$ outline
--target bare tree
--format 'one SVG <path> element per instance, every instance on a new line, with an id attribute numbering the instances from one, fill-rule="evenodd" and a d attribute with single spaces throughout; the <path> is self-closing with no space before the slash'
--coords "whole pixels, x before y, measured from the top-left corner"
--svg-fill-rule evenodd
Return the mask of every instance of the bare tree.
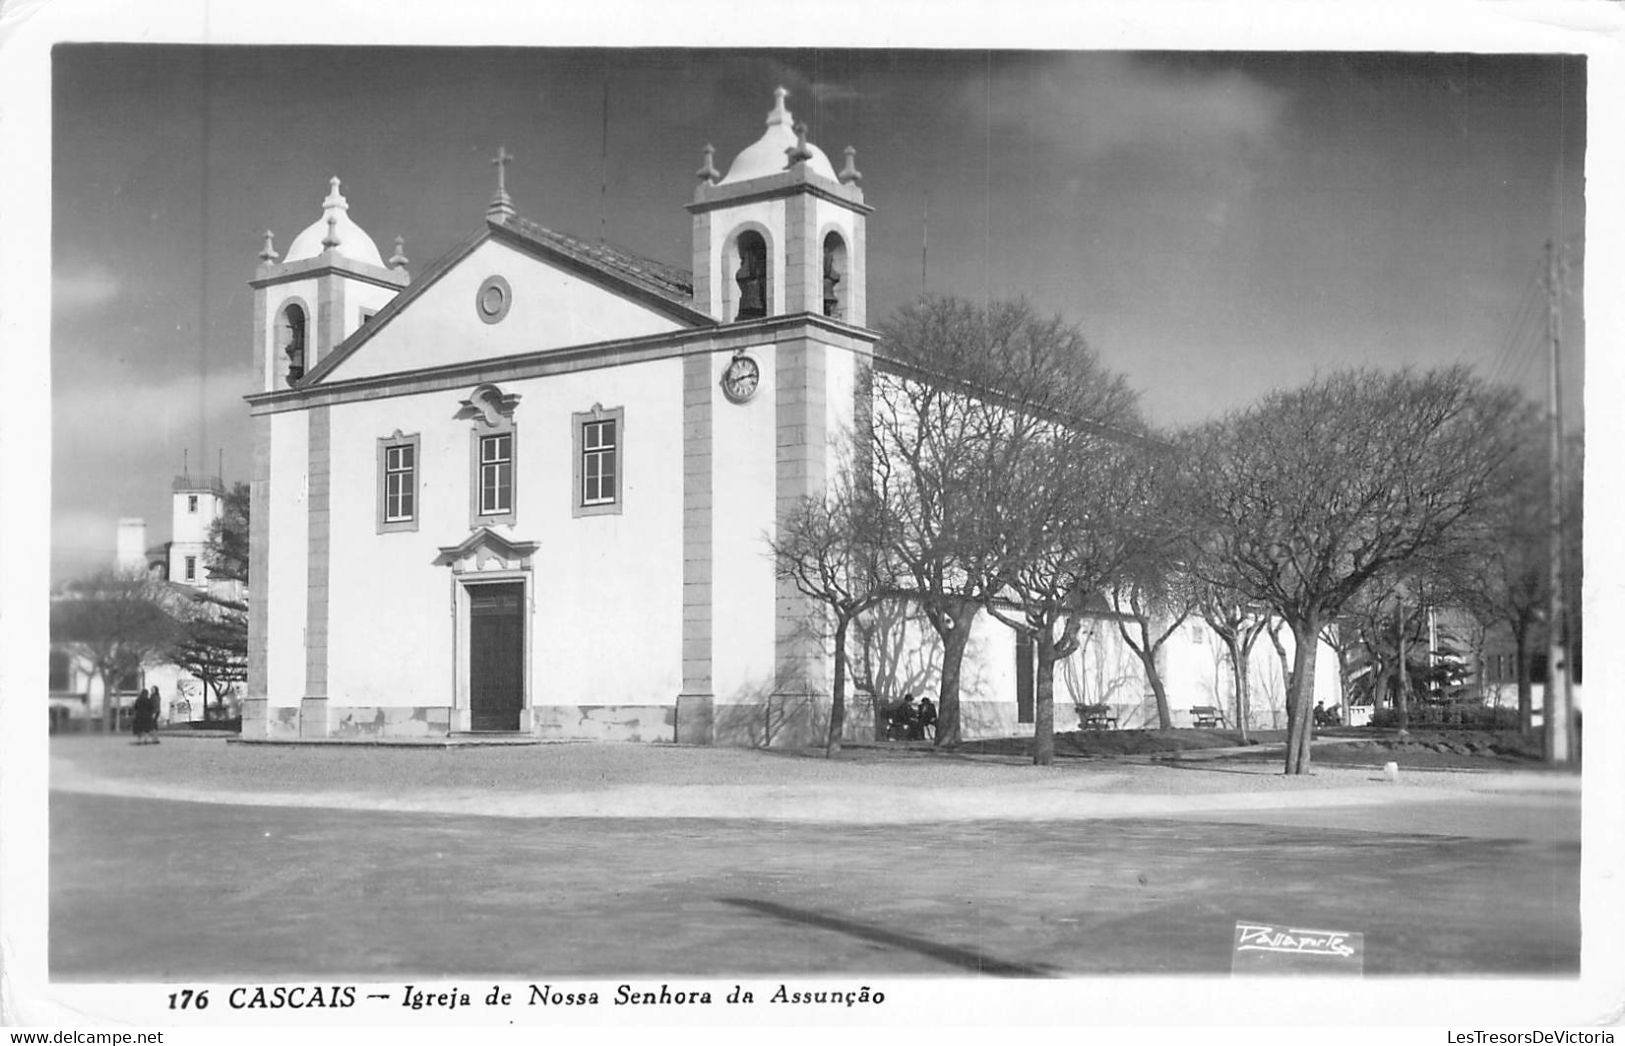
<path id="1" fill-rule="evenodd" d="M 1231 670 L 1234 695 L 1234 715 L 1243 743 L 1250 743 L 1250 664 L 1252 650 L 1267 625 L 1267 618 L 1234 598 L 1228 590 L 1212 585 L 1199 585 L 1194 607 L 1222 644 Z"/>
<path id="2" fill-rule="evenodd" d="M 982 304 L 931 296 L 896 312 L 883 326 L 873 394 L 873 428 L 869 445 L 876 494 L 884 508 L 892 553 L 907 576 L 910 593 L 942 643 L 943 659 L 939 685 L 938 745 L 956 743 L 960 732 L 960 670 L 972 625 L 983 608 L 1000 597 L 1008 567 L 999 557 L 1009 546 L 1000 536 L 1000 513 L 1013 510 L 1007 472 L 1052 437 L 1057 424 L 1100 433 L 1134 421 L 1134 396 L 1121 377 L 1106 373 L 1077 330 L 1058 319 L 1040 318 L 1025 301 Z"/>
<path id="3" fill-rule="evenodd" d="M 1100 592 L 1115 583 L 1142 552 L 1156 502 L 1150 491 L 1158 479 L 1159 450 L 1141 441 L 1107 441 L 1062 427 L 1052 432 L 1052 442 L 1035 448 L 1004 473 L 1011 487 L 999 524 L 1002 598 L 989 603 L 989 613 L 1033 643 L 1035 665 L 1033 762 L 1050 765 L 1054 757 L 1054 666 L 1079 650 L 1081 630 Z"/>
<path id="4" fill-rule="evenodd" d="M 1307 770 L 1317 637 L 1371 578 L 1440 546 L 1488 502 L 1511 446 L 1500 426 L 1512 404 L 1511 394 L 1486 387 L 1463 367 L 1422 373 L 1342 372 L 1291 391 L 1273 393 L 1254 406 L 1193 430 L 1186 440 L 1189 485 L 1186 493 L 1204 550 L 1201 561 L 1221 563 L 1243 595 L 1277 613 L 1294 634 L 1294 655 L 1287 697 L 1288 737 L 1285 768 L 1290 775 Z"/>
<path id="5" fill-rule="evenodd" d="M 1110 602 L 1117 615 L 1117 628 L 1125 643 L 1140 661 L 1157 707 L 1159 730 L 1172 729 L 1171 710 L 1161 665 L 1161 651 L 1168 639 L 1176 633 L 1195 607 L 1180 579 L 1130 580 L 1116 583 L 1110 590 Z"/>
<path id="6" fill-rule="evenodd" d="M 1540 414 L 1532 404 L 1526 404 L 1505 423 L 1519 435 L 1517 451 L 1506 462 L 1497 497 L 1464 537 L 1463 554 L 1472 567 L 1462 572 L 1456 599 L 1486 625 L 1505 625 L 1513 639 L 1519 730 L 1527 736 L 1532 733 L 1532 660 L 1545 624 L 1550 597 L 1548 492 L 1550 472 Z M 1573 553 L 1568 562 L 1576 565 L 1582 557 Z M 1578 524 L 1579 511 L 1567 515 Z"/>
<path id="7" fill-rule="evenodd" d="M 114 693 L 119 680 L 168 650 L 179 633 L 179 626 L 162 604 L 163 583 L 151 580 L 143 574 L 113 571 L 104 571 L 69 584 L 52 602 L 50 626 L 52 641 L 63 645 L 85 661 L 103 683 L 104 727 L 110 731 L 116 728 L 118 711 Z"/>
<path id="8" fill-rule="evenodd" d="M 825 605 L 832 622 L 834 677 L 825 756 L 838 754 L 845 721 L 845 691 L 848 672 L 847 643 L 849 629 L 857 617 L 897 590 L 880 512 L 866 485 L 855 484 L 848 469 L 822 498 L 805 498 L 782 523 L 779 538 L 769 538 L 778 579 L 791 581 L 801 593 Z"/>

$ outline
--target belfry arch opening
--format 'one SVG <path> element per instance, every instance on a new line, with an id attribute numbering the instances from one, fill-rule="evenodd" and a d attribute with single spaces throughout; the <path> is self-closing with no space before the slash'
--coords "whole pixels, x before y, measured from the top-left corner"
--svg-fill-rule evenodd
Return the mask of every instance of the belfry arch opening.
<path id="1" fill-rule="evenodd" d="M 768 252 L 765 237 L 753 230 L 743 230 L 735 240 L 733 280 L 737 289 L 733 319 L 740 320 L 763 318 L 768 314 Z"/>
<path id="2" fill-rule="evenodd" d="M 276 330 L 277 352 L 285 383 L 291 385 L 305 374 L 307 355 L 307 320 L 305 311 L 298 303 L 289 303 L 280 312 Z"/>
<path id="3" fill-rule="evenodd" d="M 822 315 L 838 319 L 848 319 L 848 297 L 850 286 L 848 253 L 844 239 L 837 232 L 830 232 L 824 238 L 822 256 Z"/>

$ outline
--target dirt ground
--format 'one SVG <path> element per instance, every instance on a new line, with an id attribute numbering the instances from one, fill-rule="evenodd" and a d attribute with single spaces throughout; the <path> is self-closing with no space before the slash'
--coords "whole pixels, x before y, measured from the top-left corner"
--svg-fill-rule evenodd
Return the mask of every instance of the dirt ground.
<path id="1" fill-rule="evenodd" d="M 1513 731 L 1423 728 L 1413 729 L 1403 739 L 1395 729 L 1335 728 L 1317 733 L 1318 738 L 1331 743 L 1315 746 L 1311 761 L 1344 766 L 1380 765 L 1396 760 L 1402 768 L 1516 769 L 1535 767 L 1540 761 L 1539 738 L 1526 738 Z M 1234 757 L 1251 760 L 1281 760 L 1281 752 L 1269 747 L 1285 741 L 1285 731 L 1251 731 L 1246 743 L 1235 730 L 1178 729 L 1166 731 L 1136 730 L 1076 731 L 1056 734 L 1056 755 L 1069 758 L 1109 758 L 1130 755 L 1154 755 L 1247 746 L 1260 748 L 1257 752 Z M 1030 741 L 1024 737 L 968 742 L 958 749 L 968 754 L 1030 755 Z"/>

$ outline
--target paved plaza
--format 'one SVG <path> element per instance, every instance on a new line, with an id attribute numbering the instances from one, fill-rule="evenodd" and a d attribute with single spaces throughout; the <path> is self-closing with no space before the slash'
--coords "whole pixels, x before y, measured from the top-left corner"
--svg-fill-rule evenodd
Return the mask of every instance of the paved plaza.
<path id="1" fill-rule="evenodd" d="M 183 736 L 139 749 L 118 738 L 68 737 L 52 742 L 50 963 L 53 980 L 145 980 L 235 977 L 582 977 L 612 975 L 879 974 L 1038 976 L 1228 972 L 1233 924 L 1251 920 L 1363 932 L 1366 974 L 1577 974 L 1579 967 L 1579 780 L 1547 773 L 1415 772 L 1391 783 L 1373 769 L 1336 767 L 1294 780 L 1259 764 L 1070 762 L 1057 767 L 868 749 L 831 762 L 797 753 L 618 745 L 564 745 L 430 750 L 257 747 Z"/>

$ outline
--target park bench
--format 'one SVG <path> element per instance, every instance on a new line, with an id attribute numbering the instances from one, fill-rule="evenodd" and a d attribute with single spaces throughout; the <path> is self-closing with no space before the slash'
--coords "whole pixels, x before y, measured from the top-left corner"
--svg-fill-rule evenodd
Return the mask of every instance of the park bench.
<path id="1" fill-rule="evenodd" d="M 1110 705 L 1103 704 L 1079 704 L 1075 706 L 1079 723 L 1081 729 L 1116 729 L 1118 725 L 1118 717 L 1113 714 Z"/>
<path id="2" fill-rule="evenodd" d="M 1190 709 L 1194 727 L 1199 729 L 1216 727 L 1226 722 L 1225 717 L 1221 709 L 1213 706 L 1198 706 Z"/>

